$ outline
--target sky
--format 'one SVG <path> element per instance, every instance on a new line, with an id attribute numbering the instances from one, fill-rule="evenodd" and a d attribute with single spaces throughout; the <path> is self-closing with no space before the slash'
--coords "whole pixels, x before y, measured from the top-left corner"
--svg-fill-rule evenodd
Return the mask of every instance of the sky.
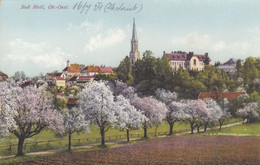
<path id="1" fill-rule="evenodd" d="M 1 0 L 0 13 L 0 70 L 10 76 L 16 71 L 23 71 L 29 76 L 35 76 L 56 70 L 61 71 L 65 68 L 67 59 L 72 63 L 91 65 L 95 65 L 118 66 L 120 62 L 125 56 L 129 55 L 130 49 L 130 41 L 132 34 L 132 30 L 133 18 L 135 18 L 139 48 L 141 54 L 147 50 L 151 50 L 156 57 L 162 57 L 163 52 L 179 51 L 193 52 L 196 54 L 203 54 L 208 52 L 213 64 L 216 61 L 224 62 L 231 58 L 244 59 L 249 56 L 260 57 L 260 0 Z M 116 8 L 122 6 L 133 10 L 130 11 L 116 11 Z M 44 9 L 33 9 L 34 5 L 42 6 L 43 4 Z M 24 8 L 30 5 L 29 9 Z"/>

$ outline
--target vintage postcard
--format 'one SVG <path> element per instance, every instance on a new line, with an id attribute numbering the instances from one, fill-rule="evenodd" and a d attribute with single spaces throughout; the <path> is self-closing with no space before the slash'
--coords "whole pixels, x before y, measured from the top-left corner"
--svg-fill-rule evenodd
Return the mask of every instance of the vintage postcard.
<path id="1" fill-rule="evenodd" d="M 0 0 L 0 164 L 260 164 L 260 4 L 259 0 Z"/>

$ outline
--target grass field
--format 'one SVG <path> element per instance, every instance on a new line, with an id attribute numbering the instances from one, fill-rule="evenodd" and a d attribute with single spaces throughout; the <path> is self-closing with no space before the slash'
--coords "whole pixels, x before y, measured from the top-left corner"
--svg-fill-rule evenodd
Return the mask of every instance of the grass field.
<path id="1" fill-rule="evenodd" d="M 214 164 L 244 164 L 242 165 L 251 164 L 260 164 L 260 138 L 242 137 L 220 137 L 202 136 L 200 137 L 182 136 L 176 137 L 167 137 L 169 138 L 151 140 L 132 145 L 128 145 L 121 147 L 109 149 L 105 149 L 94 151 L 81 152 L 71 153 L 73 154 L 64 153 L 59 155 L 51 156 L 45 158 L 18 163 L 13 163 L 16 164 L 57 164 L 92 164 L 90 165 L 99 164 Z"/>
<path id="2" fill-rule="evenodd" d="M 246 123 L 244 124 L 235 126 L 224 128 L 221 129 L 223 130 L 211 130 L 206 133 L 206 135 L 221 135 L 232 136 L 255 136 L 260 137 L 260 123 L 252 123 L 248 124 Z"/>
<path id="3" fill-rule="evenodd" d="M 66 148 L 68 144 L 68 136 L 61 137 L 55 134 L 56 133 L 48 129 L 44 130 L 39 134 L 31 138 L 25 140 L 25 143 L 28 142 L 44 141 L 53 140 L 60 140 L 62 141 L 58 141 L 47 143 L 32 144 L 24 146 L 24 153 L 25 153 L 50 150 L 57 149 Z M 91 127 L 91 132 L 87 134 L 81 133 L 78 134 L 76 133 L 72 135 L 72 138 L 76 139 L 81 138 L 93 138 L 100 137 L 99 128 L 93 125 Z M 13 135 L 8 136 L 10 137 L 2 137 L 0 140 L 0 145 L 18 144 L 18 139 Z M 17 153 L 17 146 L 12 146 L 11 148 L 9 147 L 0 148 L 0 156 L 13 155 Z M 73 140 L 72 143 L 73 146 L 80 146 L 98 142 L 94 139 L 88 141 L 84 140 Z M 185 123 L 181 122 L 177 122 L 174 126 L 174 130 L 189 129 L 189 125 Z M 125 131 L 121 131 L 117 129 L 111 128 L 106 134 L 106 136 L 109 136 L 121 134 L 126 134 L 126 132 Z M 165 122 L 164 124 L 159 126 L 157 132 L 160 132 L 169 131 L 169 125 Z M 130 133 L 143 133 L 143 129 L 138 129 L 136 130 L 131 130 Z M 125 138 L 123 135 L 122 137 L 107 139 L 107 141 L 111 141 Z M 154 133 L 155 129 L 155 127 L 151 127 L 153 128 L 148 129 L 148 133 Z M 137 136 L 137 135 L 133 137 L 137 137 L 141 138 L 143 136 L 141 135 Z"/>
<path id="4" fill-rule="evenodd" d="M 58 141 L 41 143 L 24 145 L 24 153 L 43 151 L 58 149 L 66 148 L 68 144 L 68 137 L 66 136 L 61 137 L 51 130 L 45 129 L 39 134 L 31 138 L 25 140 L 25 143 L 31 142 L 55 140 L 60 140 Z M 76 134 L 78 133 L 74 133 L 72 136 L 73 139 L 90 138 L 96 138 L 100 137 L 99 131 L 98 127 L 97 127 L 93 125 L 91 127 L 91 132 L 87 134 L 82 133 Z M 15 145 L 16 146 L 1 147 L 0 150 L 0 156 L 15 155 L 17 152 L 17 146 Z M 0 146 L 3 145 L 18 144 L 18 139 L 13 135 L 8 136 L 10 137 L 1 137 L 0 140 Z M 81 146 L 96 143 L 100 140 L 96 139 L 93 139 L 91 140 L 72 140 L 72 146 Z M 174 126 L 174 130 L 190 129 L 189 128 L 189 124 L 182 122 L 176 122 Z M 125 131 L 121 131 L 117 129 L 111 128 L 106 134 L 106 136 L 111 136 L 121 134 L 126 134 L 126 132 Z M 157 131 L 160 132 L 169 131 L 169 126 L 167 122 L 166 122 L 162 125 L 160 125 Z M 242 120 L 240 119 L 229 119 L 229 120 L 225 122 L 225 124 L 234 123 Z M 135 130 L 131 130 L 130 133 L 143 133 L 143 129 L 137 129 Z M 124 135 L 121 137 L 114 138 L 108 139 L 105 140 L 107 141 L 112 141 L 120 139 L 125 139 Z M 155 131 L 155 127 L 151 127 L 153 128 L 148 129 L 148 133 L 154 133 Z M 143 136 L 141 135 L 135 135 L 132 137 L 140 138 Z M 150 138 L 154 138 L 151 135 L 150 136 Z"/>
<path id="5" fill-rule="evenodd" d="M 235 136 L 239 136 L 242 135 L 246 133 L 251 135 L 252 136 L 258 136 L 260 132 L 260 123 L 254 123 L 250 124 L 245 124 L 241 125 L 233 126 L 229 128 L 223 128 L 221 131 L 216 129 L 214 130 L 209 131 L 206 133 L 197 134 L 191 135 L 187 135 L 180 137 L 185 139 L 187 138 L 192 142 L 188 142 L 188 139 L 183 142 L 177 142 L 180 144 L 176 144 L 176 148 L 180 148 L 183 144 L 184 143 L 192 143 L 193 139 L 191 138 L 196 138 L 194 139 L 200 138 L 205 139 L 203 138 L 208 137 L 217 138 L 215 139 L 222 138 L 218 136 L 221 136 L 227 134 L 238 134 Z M 42 158 L 42 157 L 46 157 L 48 155 L 35 155 L 31 156 L 19 157 L 4 159 L 0 160 L 0 162 L 7 163 L 19 161 L 23 161 Z M 112 144 L 106 143 L 108 144 L 108 148 L 111 147 L 115 148 L 113 147 L 120 145 L 132 145 L 135 143 L 149 142 L 149 141 L 139 139 L 142 137 L 140 137 L 130 143 L 121 142 L 119 143 L 117 142 Z M 73 152 L 77 153 L 81 153 L 80 151 L 100 150 L 101 149 L 97 145 L 93 143 L 91 148 L 78 148 L 73 149 Z M 185 128 L 190 125 L 186 125 L 183 123 L 178 123 L 175 129 L 180 128 Z M 181 164 L 198 164 L 195 162 L 178 162 Z M 55 153 L 55 157 L 59 155 L 67 154 L 67 152 L 57 152 L 59 153 Z M 160 131 L 166 129 L 167 132 L 167 125 L 162 125 L 160 129 Z M 232 144 L 232 140 L 227 140 L 224 144 L 228 145 Z M 228 123 L 238 122 L 237 118 L 227 122 Z M 177 138 L 178 139 L 175 135 L 167 138 L 166 139 L 174 138 L 173 139 Z M 215 142 L 211 141 L 209 142 L 214 144 L 208 144 L 208 145 L 213 145 L 219 142 Z M 67 146 L 67 141 L 64 141 L 64 145 L 63 148 Z M 211 152 L 218 153 L 212 150 L 214 150 L 213 146 L 211 146 Z M 229 164 L 227 163 L 219 162 L 215 164 Z M 255 138 L 248 138 L 249 140 L 246 142 L 249 143 L 251 139 L 257 139 Z M 259 156 L 258 156 L 260 159 L 260 151 L 256 150 Z M 142 130 L 134 130 L 137 132 L 141 132 L 142 134 Z M 149 130 L 151 131 L 149 132 L 154 132 L 154 128 Z M 113 133 L 118 133 L 119 130 L 114 130 L 115 132 Z M 198 163 L 201 164 L 201 162 L 205 161 L 206 160 L 202 160 Z M 247 160 L 239 160 L 242 161 L 247 162 Z M 154 137 L 150 137 L 150 139 L 154 139 Z M 222 137 L 224 138 L 232 138 L 230 137 Z M 219 150 L 217 146 L 216 151 Z M 78 136 L 82 136 L 80 133 Z M 74 146 L 78 144 L 74 143 Z M 187 144 L 186 147 L 190 147 Z M 242 138 L 246 139 L 248 139 L 244 137 L 243 137 Z M 219 154 L 221 155 L 221 151 Z M 258 159 L 255 161 L 259 161 Z M 258 140 L 260 140 L 259 137 Z M 56 149 L 55 146 L 54 149 Z M 154 140 L 149 140 L 152 141 Z M 184 150 L 183 153 L 184 155 Z M 249 158 L 244 158 L 247 159 Z M 239 163 L 234 163 L 237 164 Z"/>

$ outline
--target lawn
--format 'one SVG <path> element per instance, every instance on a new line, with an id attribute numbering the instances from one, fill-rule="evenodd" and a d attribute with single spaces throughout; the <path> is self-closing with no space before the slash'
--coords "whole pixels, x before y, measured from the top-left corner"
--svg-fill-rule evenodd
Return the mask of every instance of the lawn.
<path id="1" fill-rule="evenodd" d="M 235 126 L 224 128 L 221 129 L 223 130 L 211 130 L 206 133 L 206 135 L 218 135 L 235 136 L 255 136 L 260 137 L 260 123 L 249 123 L 251 124 L 246 123 L 244 124 Z"/>
<path id="2" fill-rule="evenodd" d="M 173 136 L 168 138 L 151 140 L 131 145 L 127 145 L 120 147 L 109 149 L 105 149 L 93 151 L 77 152 L 70 154 L 66 153 L 47 157 L 41 159 L 28 161 L 14 164 L 54 164 L 64 164 L 68 165 L 73 164 L 89 164 L 93 165 L 98 164 L 170 164 L 219 164 L 260 164 L 260 159 L 259 155 L 260 151 L 260 138 L 242 137 L 219 137 L 203 136 L 199 137 L 195 136 L 194 137 L 188 136 Z"/>
<path id="3" fill-rule="evenodd" d="M 26 139 L 24 143 L 31 142 L 41 141 L 56 140 L 61 140 L 59 141 L 35 144 L 25 145 L 24 148 L 24 153 L 25 153 L 50 150 L 57 149 L 66 148 L 68 143 L 68 136 L 61 137 L 51 130 L 45 129 L 39 134 L 31 138 Z M 99 131 L 98 127 L 97 127 L 93 125 L 91 126 L 91 130 L 92 131 L 87 134 L 82 133 L 82 132 L 78 134 L 76 133 L 72 135 L 72 139 L 87 138 L 96 138 L 100 137 Z M 11 148 L 9 147 L 0 148 L 0 156 L 13 155 L 17 153 L 17 146 L 11 146 Z M 18 139 L 13 135 L 8 136 L 10 137 L 2 137 L 0 140 L 0 145 L 18 144 Z M 72 145 L 75 146 L 80 146 L 99 142 L 99 140 L 95 139 L 90 139 L 87 141 L 88 140 L 72 140 Z M 106 133 L 106 136 L 120 135 L 127 134 L 125 133 L 127 132 L 112 128 Z M 174 130 L 189 129 L 189 125 L 185 123 L 181 122 L 177 122 L 174 126 Z M 164 124 L 159 126 L 157 132 L 162 132 L 169 131 L 169 125 L 165 122 Z M 141 138 L 143 133 L 143 129 L 135 129 L 137 130 L 132 130 L 131 129 L 130 134 L 135 133 L 141 133 L 141 135 L 135 135 L 131 136 L 134 137 Z M 110 138 L 112 139 L 106 139 L 106 141 L 112 141 L 120 139 L 125 139 L 125 135 L 120 137 L 118 136 L 117 138 L 113 137 Z M 148 129 L 148 133 L 154 133 L 155 131 L 155 127 L 151 127 L 153 128 Z"/>

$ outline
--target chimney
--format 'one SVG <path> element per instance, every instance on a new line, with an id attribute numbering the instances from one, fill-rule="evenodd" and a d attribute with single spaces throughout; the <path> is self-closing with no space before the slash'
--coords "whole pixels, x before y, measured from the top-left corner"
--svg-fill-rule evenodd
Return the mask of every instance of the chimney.
<path id="1" fill-rule="evenodd" d="M 205 53 L 205 56 L 208 57 L 208 53 L 209 52 Z"/>
<path id="2" fill-rule="evenodd" d="M 173 54 L 175 52 L 172 51 L 171 53 Z"/>
<path id="3" fill-rule="evenodd" d="M 189 52 L 189 55 L 192 56 L 193 54 L 193 52 Z"/>

